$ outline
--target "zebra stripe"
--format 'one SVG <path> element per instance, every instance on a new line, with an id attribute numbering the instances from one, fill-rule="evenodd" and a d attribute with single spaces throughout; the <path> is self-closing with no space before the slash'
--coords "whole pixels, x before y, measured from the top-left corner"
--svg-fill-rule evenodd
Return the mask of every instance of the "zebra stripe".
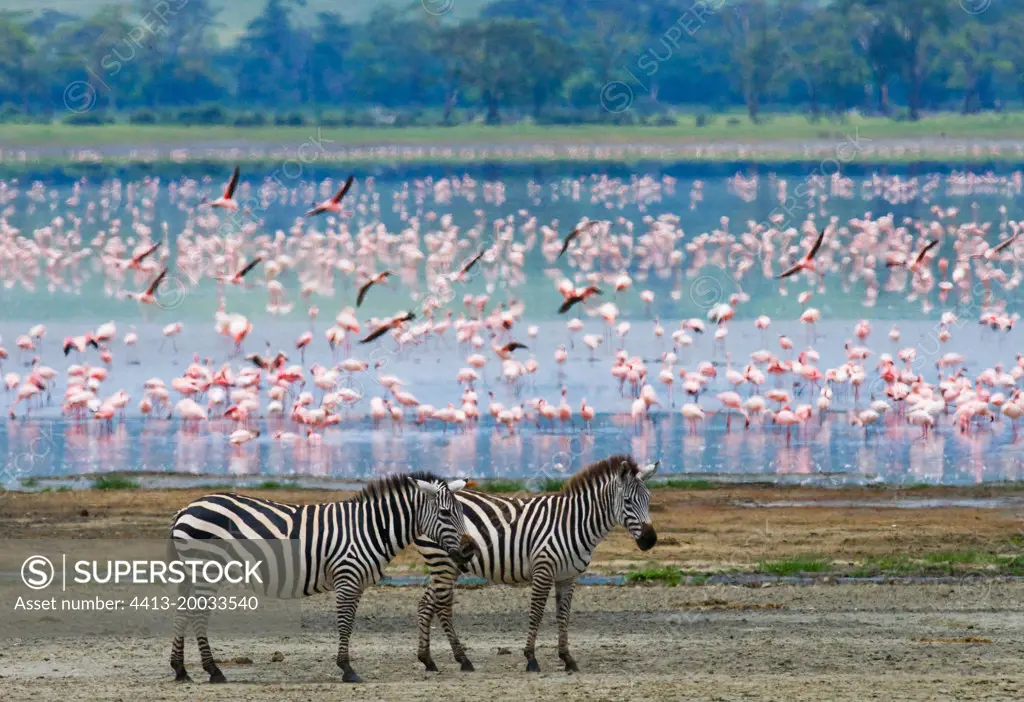
<path id="1" fill-rule="evenodd" d="M 567 671 L 579 670 L 568 648 L 568 622 L 575 581 L 588 567 L 595 549 L 615 525 L 624 525 L 643 551 L 655 546 L 657 538 L 649 516 L 650 491 L 645 482 L 657 471 L 658 462 L 641 469 L 629 456 L 613 456 L 579 471 L 559 492 L 523 499 L 466 491 L 455 496 L 464 510 L 467 532 L 476 544 L 476 551 L 467 563 L 457 564 L 427 536 L 418 535 L 414 543 L 427 562 L 430 579 L 419 605 L 419 637 L 418 658 L 430 672 L 438 670 L 430 654 L 430 626 L 436 615 L 463 670 L 474 670 L 457 636 L 452 617 L 455 583 L 460 570 L 496 583 L 513 584 L 532 582 L 529 628 L 524 652 L 528 671 L 540 671 L 535 656 L 536 637 L 551 588 L 555 587 L 558 627 L 558 651 Z"/>
<path id="2" fill-rule="evenodd" d="M 465 533 L 465 520 L 452 494 L 466 486 L 465 480 L 446 482 L 426 472 L 388 477 L 369 484 L 362 492 L 347 501 L 312 505 L 285 504 L 235 493 L 218 493 L 195 500 L 175 515 L 171 528 L 168 558 L 186 560 L 261 560 L 261 584 L 250 583 L 255 591 L 277 598 L 301 598 L 334 589 L 339 643 L 337 662 L 347 683 L 360 681 L 349 662 L 349 642 L 354 617 L 363 589 L 379 580 L 387 564 L 419 534 L 428 534 L 453 561 L 463 562 L 471 544 Z M 207 636 L 209 610 L 176 612 L 170 662 L 177 681 L 190 680 L 184 666 L 184 635 L 189 622 L 193 625 L 204 668 L 214 683 L 226 680 L 215 663 Z M 213 594 L 214 583 L 185 583 L 179 594 Z"/>

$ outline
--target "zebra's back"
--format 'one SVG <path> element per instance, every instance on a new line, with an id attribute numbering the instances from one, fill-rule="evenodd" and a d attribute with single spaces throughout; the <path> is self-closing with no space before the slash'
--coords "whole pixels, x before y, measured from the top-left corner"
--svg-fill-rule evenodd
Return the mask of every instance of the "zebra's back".
<path id="1" fill-rule="evenodd" d="M 176 515 L 171 528 L 171 534 L 179 559 L 210 558 L 213 553 L 226 560 L 260 561 L 261 586 L 253 583 L 255 591 L 281 598 L 302 597 L 329 590 L 332 586 L 329 566 L 347 549 L 351 537 L 345 523 L 344 512 L 334 503 L 307 505 L 294 505 L 233 493 L 217 493 L 194 500 Z"/>

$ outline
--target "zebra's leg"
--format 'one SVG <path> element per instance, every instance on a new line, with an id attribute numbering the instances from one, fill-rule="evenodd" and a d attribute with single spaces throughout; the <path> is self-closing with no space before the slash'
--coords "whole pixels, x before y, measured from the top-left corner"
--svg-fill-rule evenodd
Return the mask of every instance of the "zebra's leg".
<path id="1" fill-rule="evenodd" d="M 357 675 L 350 665 L 349 652 L 349 643 L 354 622 L 355 615 L 362 593 L 362 586 L 356 581 L 337 578 L 335 587 L 336 603 L 336 618 L 339 637 L 339 646 L 336 662 L 343 672 L 343 681 L 353 683 L 361 682 L 361 678 Z"/>
<path id="2" fill-rule="evenodd" d="M 424 664 L 426 672 L 437 672 L 438 668 L 432 658 L 430 650 L 430 633 L 432 622 L 436 609 L 436 600 L 433 581 L 427 586 L 419 603 L 418 608 L 419 641 L 417 659 Z"/>
<path id="3" fill-rule="evenodd" d="M 532 586 L 530 607 L 529 628 L 524 654 L 527 659 L 527 672 L 541 672 L 535 657 L 535 645 L 538 631 L 542 621 L 545 607 L 553 582 L 553 576 L 551 566 L 544 564 L 534 566 L 532 578 Z"/>
<path id="4" fill-rule="evenodd" d="M 572 579 L 556 583 L 555 588 L 558 630 L 558 649 L 559 657 L 564 663 L 566 672 L 579 672 L 579 668 L 569 651 L 568 642 L 568 628 L 571 605 L 576 579 Z"/>
<path id="5" fill-rule="evenodd" d="M 184 654 L 185 634 L 188 622 L 188 615 L 180 611 L 176 611 L 173 620 L 173 635 L 170 662 L 171 667 L 175 674 L 175 682 L 192 682 L 184 666 Z"/>
<path id="6" fill-rule="evenodd" d="M 462 672 L 471 672 L 475 669 L 459 639 L 453 623 L 453 610 L 456 576 L 453 575 L 451 581 L 446 584 L 445 588 L 437 593 L 437 600 L 435 604 L 439 620 L 451 646 L 455 660 L 460 663 Z"/>
<path id="7" fill-rule="evenodd" d="M 197 643 L 200 651 L 202 666 L 205 671 L 209 674 L 211 683 L 223 683 L 227 682 L 225 677 L 215 662 L 207 636 L 207 627 L 210 614 L 210 610 L 190 610 L 194 613 L 195 628 Z"/>

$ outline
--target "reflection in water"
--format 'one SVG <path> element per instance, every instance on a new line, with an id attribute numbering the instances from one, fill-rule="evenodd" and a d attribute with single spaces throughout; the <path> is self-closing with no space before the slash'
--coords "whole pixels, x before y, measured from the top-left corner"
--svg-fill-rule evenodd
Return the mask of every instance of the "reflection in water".
<path id="1" fill-rule="evenodd" d="M 735 425 L 727 432 L 724 417 L 711 417 L 694 436 L 675 412 L 635 430 L 630 416 L 599 414 L 587 432 L 559 433 L 530 427 L 512 437 L 486 420 L 476 431 L 446 432 L 414 426 L 374 429 L 369 421 L 356 421 L 349 429 L 328 429 L 318 441 L 301 436 L 288 441 L 273 439 L 273 426 L 260 426 L 261 437 L 236 448 L 226 440 L 232 426 L 226 421 L 212 422 L 204 432 L 183 431 L 176 422 L 127 420 L 109 432 L 101 431 L 100 423 L 77 423 L 62 421 L 6 421 L 0 435 L 9 457 L 3 477 L 4 486 L 16 488 L 27 478 L 70 477 L 114 471 L 187 476 L 286 476 L 316 479 L 366 479 L 398 471 L 429 470 L 445 476 L 527 478 L 568 476 L 586 464 L 612 454 L 627 452 L 642 460 L 661 459 L 663 474 L 709 474 L 744 480 L 965 484 L 1021 479 L 1024 450 L 1004 421 L 965 436 L 947 426 L 926 436 L 893 417 L 866 432 L 847 423 L 841 413 L 798 429 L 787 442 L 785 433 L 773 427 Z"/>

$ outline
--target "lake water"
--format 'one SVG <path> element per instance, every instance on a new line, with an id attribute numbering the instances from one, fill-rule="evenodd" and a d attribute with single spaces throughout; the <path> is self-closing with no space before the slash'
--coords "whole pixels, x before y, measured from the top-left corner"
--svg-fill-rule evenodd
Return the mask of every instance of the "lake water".
<path id="1" fill-rule="evenodd" d="M 619 451 L 663 461 L 663 473 L 831 484 L 857 482 L 964 484 L 1020 479 L 1022 456 L 1015 434 L 1005 419 L 965 436 L 944 422 L 928 438 L 895 415 L 865 431 L 850 425 L 845 411 L 864 405 L 883 386 L 871 383 L 877 354 L 915 346 L 921 361 L 914 367 L 934 383 L 939 353 L 960 352 L 970 373 L 1001 362 L 1009 368 L 1022 344 L 1020 329 L 998 334 L 977 326 L 978 301 L 907 299 L 906 291 L 881 292 L 876 305 L 866 307 L 863 284 L 833 275 L 812 299 L 825 318 L 812 342 L 797 318 L 803 308 L 796 299 L 807 280 L 793 281 L 786 296 L 758 268 L 739 278 L 723 253 L 697 257 L 685 245 L 728 220 L 731 233 L 780 212 L 779 180 L 802 195 L 789 203 L 788 226 L 813 213 L 818 221 L 891 213 L 896 218 L 930 218 L 933 206 L 959 209 L 947 222 L 991 222 L 990 244 L 1003 237 L 1005 219 L 1024 219 L 1019 176 L 1012 169 L 968 181 L 944 171 L 844 171 L 845 180 L 821 179 L 818 163 L 772 169 L 744 166 L 745 179 L 758 178 L 756 193 L 721 168 L 668 165 L 637 172 L 581 166 L 558 169 L 421 168 L 360 175 L 352 230 L 378 222 L 397 234 L 418 217 L 420 238 L 439 226 L 432 217 L 446 215 L 475 241 L 465 248 L 467 258 L 493 234 L 495 220 L 505 218 L 525 252 L 524 279 L 509 279 L 495 263 L 467 284 L 451 307 L 459 314 L 462 293 L 491 292 L 493 301 L 525 301 L 524 324 L 538 324 L 536 339 L 517 328 L 514 337 L 530 347 L 520 358 L 536 357 L 541 367 L 516 393 L 497 378 L 499 367 L 492 359 L 477 390 L 484 415 L 490 390 L 505 405 L 542 397 L 556 404 L 563 386 L 575 411 L 583 398 L 599 412 L 591 428 L 522 426 L 513 438 L 486 419 L 477 429 L 457 433 L 432 425 L 374 428 L 367 417 L 367 398 L 386 395 L 375 374 L 396 373 L 422 403 L 459 406 L 461 391 L 454 378 L 469 351 L 450 342 L 396 351 L 391 344 L 350 350 L 351 356 L 383 362 L 377 371 L 345 378 L 365 399 L 345 412 L 341 426 L 323 431 L 322 443 L 280 442 L 272 433 L 295 428 L 259 419 L 260 437 L 238 449 L 226 441 L 234 426 L 226 420 L 205 423 L 198 433 L 184 432 L 178 420 L 143 419 L 136 408 L 146 378 L 180 376 L 194 351 L 218 366 L 233 359 L 231 345 L 212 333 L 218 287 L 209 279 L 190 284 L 177 305 L 143 311 L 136 302 L 121 299 L 99 266 L 86 262 L 61 278 L 2 265 L 0 335 L 11 356 L 3 371 L 22 373 L 13 340 L 38 321 L 50 327 L 39 355 L 60 372 L 52 402 L 0 424 L 0 448 L 9 456 L 0 484 L 15 489 L 34 478 L 75 478 L 108 471 L 143 472 L 150 481 L 176 476 L 206 481 L 291 479 L 338 484 L 398 470 L 424 468 L 448 475 L 522 478 L 563 477 L 589 462 Z M 674 408 L 662 386 L 652 420 L 637 430 L 629 416 L 631 398 L 623 397 L 609 371 L 619 339 L 608 339 L 592 364 L 578 342 L 560 372 L 551 359 L 557 344 L 568 343 L 552 270 L 531 233 L 544 224 L 565 232 L 583 217 L 615 221 L 616 231 L 642 236 L 651 217 L 677 216 L 682 232 L 675 247 L 685 253 L 681 266 L 665 266 L 636 250 L 624 259 L 635 288 L 612 298 L 633 327 L 623 343 L 630 353 L 646 359 L 653 375 L 678 323 L 741 291 L 751 295 L 731 324 L 726 347 L 738 367 L 759 347 L 778 351 L 777 334 L 788 333 L 800 348 L 812 343 L 824 368 L 844 363 L 843 343 L 861 317 L 874 321 L 867 384 L 859 401 L 838 389 L 829 419 L 785 432 L 778 427 L 727 423 L 713 394 L 726 390 L 724 356 L 707 333 L 679 353 L 676 371 L 710 358 L 720 364 L 718 378 L 700 402 L 710 414 L 694 437 L 679 415 L 679 386 Z M 185 168 L 156 173 L 147 185 L 137 173 L 110 171 L 78 183 L 55 172 L 0 182 L 5 224 L 28 239 L 45 226 L 76 230 L 84 244 L 116 227 L 125 237 L 145 226 L 157 236 L 166 222 L 170 241 L 188 222 L 196 188 L 215 197 L 229 170 L 195 184 L 195 172 Z M 118 321 L 120 336 L 135 324 L 143 365 L 129 366 L 120 342 L 101 396 L 123 388 L 133 398 L 110 432 L 100 421 L 62 418 L 63 369 L 78 357 L 63 357 L 59 340 L 111 319 Z M 239 199 L 255 197 L 252 216 L 227 223 L 232 233 L 255 218 L 263 221 L 256 233 L 295 235 L 296 217 L 334 188 L 344 173 L 307 171 L 271 195 L 264 173 L 244 173 Z M 281 277 L 297 307 L 284 319 L 267 314 L 265 289 L 229 291 L 226 309 L 247 315 L 255 325 L 245 351 L 283 348 L 298 362 L 293 340 L 309 327 L 294 276 Z M 322 335 L 338 309 L 354 302 L 354 289 L 340 283 L 332 294 L 310 297 L 322 310 L 303 366 L 335 363 Z M 360 311 L 361 319 L 412 307 L 425 282 L 410 278 L 374 292 Z M 950 341 L 939 345 L 937 317 L 945 310 L 961 314 Z M 183 321 L 176 354 L 159 332 L 164 323 Z M 769 333 L 756 331 L 751 319 L 761 313 L 773 316 Z M 1011 312 L 1018 308 L 1019 289 L 999 292 Z M 147 276 L 136 275 L 119 284 L 130 290 L 144 289 Z M 558 263 L 565 275 L 579 274 L 579 262 L 567 257 Z M 904 331 L 899 345 L 884 338 L 892 321 Z M 586 333 L 604 333 L 604 322 L 584 317 Z M 638 290 L 651 289 L 657 297 L 650 309 L 638 299 Z M 654 339 L 652 316 L 660 316 L 666 339 Z M 196 227 L 215 233 L 224 218 Z M 815 400 L 805 387 L 793 405 Z M 618 265 L 597 261 L 607 273 Z M 94 350 L 87 362 L 101 365 Z"/>

